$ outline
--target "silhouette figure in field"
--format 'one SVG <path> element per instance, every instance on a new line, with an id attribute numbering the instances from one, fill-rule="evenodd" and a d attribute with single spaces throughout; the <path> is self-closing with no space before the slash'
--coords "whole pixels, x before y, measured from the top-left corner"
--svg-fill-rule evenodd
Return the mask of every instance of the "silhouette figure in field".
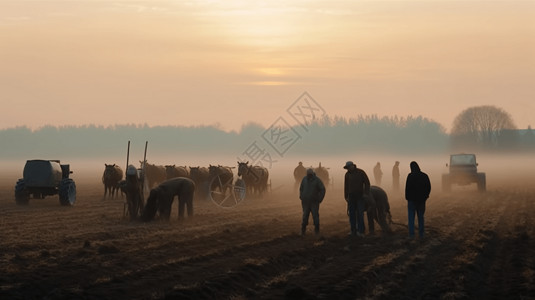
<path id="1" fill-rule="evenodd" d="M 365 204 L 364 195 L 368 195 L 370 192 L 370 183 L 367 174 L 361 169 L 357 168 L 355 164 L 351 161 L 347 161 L 344 167 L 347 171 L 344 180 L 344 197 L 347 203 L 347 208 L 352 236 L 363 236 L 365 228 L 364 223 L 364 218 Z"/>
<path id="2" fill-rule="evenodd" d="M 193 200 L 195 189 L 195 184 L 193 180 L 183 177 L 177 177 L 164 181 L 155 188 L 151 190 L 143 214 L 143 221 L 151 221 L 155 216 L 157 210 L 158 210 L 160 217 L 169 221 L 173 199 L 178 195 L 178 218 L 179 220 L 184 218 L 185 210 L 186 205 L 187 207 L 188 218 L 193 216 Z"/>
<path id="3" fill-rule="evenodd" d="M 399 183 L 400 178 L 399 165 L 399 161 L 396 161 L 392 169 L 393 190 L 394 192 L 398 192 L 400 187 L 400 181 Z"/>
<path id="4" fill-rule="evenodd" d="M 376 185 L 380 186 L 382 181 L 383 171 L 382 173 L 380 162 L 379 163 L 378 161 L 373 170 L 374 176 L 375 181 Z"/>
<path id="5" fill-rule="evenodd" d="M 134 165 L 128 165 L 126 172 L 126 180 L 121 183 L 121 187 L 126 195 L 127 205 L 128 211 L 126 212 L 130 215 L 130 220 L 135 220 L 141 215 L 144 204 L 144 199 L 143 195 L 142 190 L 143 179 L 139 177 L 138 171 Z"/>
<path id="6" fill-rule="evenodd" d="M 317 176 L 312 168 L 308 168 L 306 172 L 306 176 L 302 179 L 299 191 L 299 197 L 301 201 L 303 213 L 302 218 L 301 235 L 305 235 L 308 223 L 309 215 L 312 214 L 314 226 L 315 226 L 315 234 L 319 234 L 320 229 L 319 212 L 319 208 L 320 204 L 323 200 L 326 192 L 325 187 L 321 179 Z"/>
<path id="7" fill-rule="evenodd" d="M 427 174 L 421 171 L 417 162 L 413 161 L 410 164 L 411 173 L 408 174 L 406 182 L 405 195 L 408 205 L 408 221 L 409 237 L 414 238 L 414 227 L 415 213 L 418 218 L 418 229 L 420 238 L 424 238 L 424 215 L 426 206 L 426 202 L 429 196 L 431 190 L 431 186 L 429 178 Z"/>
<path id="8" fill-rule="evenodd" d="M 297 167 L 295 168 L 293 173 L 295 181 L 294 186 L 294 190 L 297 190 L 302 180 L 306 175 L 306 168 L 304 167 L 302 162 L 299 162 Z"/>

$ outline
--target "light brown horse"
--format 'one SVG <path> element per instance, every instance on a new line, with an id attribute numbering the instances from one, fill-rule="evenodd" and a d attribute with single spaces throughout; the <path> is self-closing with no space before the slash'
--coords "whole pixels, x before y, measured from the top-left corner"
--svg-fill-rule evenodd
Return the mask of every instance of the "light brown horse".
<path id="1" fill-rule="evenodd" d="M 186 166 L 167 165 L 165 166 L 166 170 L 166 178 L 169 179 L 179 177 L 184 177 L 189 178 L 189 174 L 188 170 Z"/>
<path id="2" fill-rule="evenodd" d="M 148 188 L 151 188 L 156 185 L 166 180 L 167 176 L 165 167 L 160 165 L 154 165 L 147 162 L 145 168 L 144 167 L 145 180 L 147 180 L 148 184 Z M 140 161 L 141 168 L 143 169 L 143 161 Z"/>
<path id="3" fill-rule="evenodd" d="M 204 167 L 196 166 L 198 167 L 190 167 L 189 178 L 190 178 L 195 182 L 196 190 L 196 194 L 195 194 L 197 198 L 206 199 L 206 198 L 208 194 L 208 186 L 210 178 L 209 172 L 208 168 Z"/>

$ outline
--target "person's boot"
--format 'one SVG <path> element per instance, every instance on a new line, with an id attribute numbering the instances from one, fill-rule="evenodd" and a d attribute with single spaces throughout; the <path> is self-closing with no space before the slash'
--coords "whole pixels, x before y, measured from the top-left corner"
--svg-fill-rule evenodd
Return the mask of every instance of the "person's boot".
<path id="1" fill-rule="evenodd" d="M 304 236 L 306 232 L 306 225 L 302 225 L 301 230 L 301 235 Z"/>
<path id="2" fill-rule="evenodd" d="M 317 236 L 320 232 L 320 227 L 318 223 L 316 226 L 315 224 L 315 233 Z"/>

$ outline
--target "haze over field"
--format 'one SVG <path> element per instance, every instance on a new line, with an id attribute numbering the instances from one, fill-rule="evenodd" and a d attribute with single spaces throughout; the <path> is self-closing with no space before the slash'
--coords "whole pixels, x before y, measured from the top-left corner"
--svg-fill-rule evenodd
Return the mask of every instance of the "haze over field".
<path id="1" fill-rule="evenodd" d="M 358 115 L 402 116 L 421 115 L 436 121 L 449 130 L 455 115 L 467 107 L 478 105 L 496 105 L 509 112 L 520 129 L 534 124 L 535 32 L 535 2 L 531 1 L 307 1 L 99 1 L 30 1 L 6 0 L 0 2 L 0 98 L 3 104 L 0 128 L 95 124 L 107 126 L 117 124 L 180 125 L 218 125 L 225 130 L 239 130 L 244 123 L 254 121 L 268 127 L 305 91 L 309 92 L 331 116 L 354 117 Z"/>

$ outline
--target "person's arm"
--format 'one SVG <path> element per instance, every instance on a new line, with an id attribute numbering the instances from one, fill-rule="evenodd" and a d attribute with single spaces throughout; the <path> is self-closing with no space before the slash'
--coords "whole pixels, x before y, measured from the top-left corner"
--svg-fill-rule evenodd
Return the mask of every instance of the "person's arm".
<path id="1" fill-rule="evenodd" d="M 326 191 L 325 187 L 321 179 L 318 178 L 319 200 L 320 204 L 323 201 Z"/>
<path id="2" fill-rule="evenodd" d="M 344 183 L 344 198 L 347 202 L 348 200 L 348 187 L 349 189 L 348 180 L 348 173 L 345 174 Z"/>
<path id="3" fill-rule="evenodd" d="M 369 195 L 370 191 L 370 182 L 368 177 L 366 173 L 363 170 L 362 174 L 363 172 L 364 184 L 364 193 L 365 195 Z"/>
<path id="4" fill-rule="evenodd" d="M 407 176 L 405 188 L 405 198 L 408 202 L 410 196 L 411 182 L 411 174 L 407 175 Z"/>
<path id="5" fill-rule="evenodd" d="M 431 185 L 430 180 L 427 174 L 426 175 L 426 200 L 429 196 L 431 191 Z"/>
<path id="6" fill-rule="evenodd" d="M 302 200 L 303 200 L 302 196 L 304 187 L 304 178 L 303 178 L 300 185 L 299 192 L 299 199 Z"/>

